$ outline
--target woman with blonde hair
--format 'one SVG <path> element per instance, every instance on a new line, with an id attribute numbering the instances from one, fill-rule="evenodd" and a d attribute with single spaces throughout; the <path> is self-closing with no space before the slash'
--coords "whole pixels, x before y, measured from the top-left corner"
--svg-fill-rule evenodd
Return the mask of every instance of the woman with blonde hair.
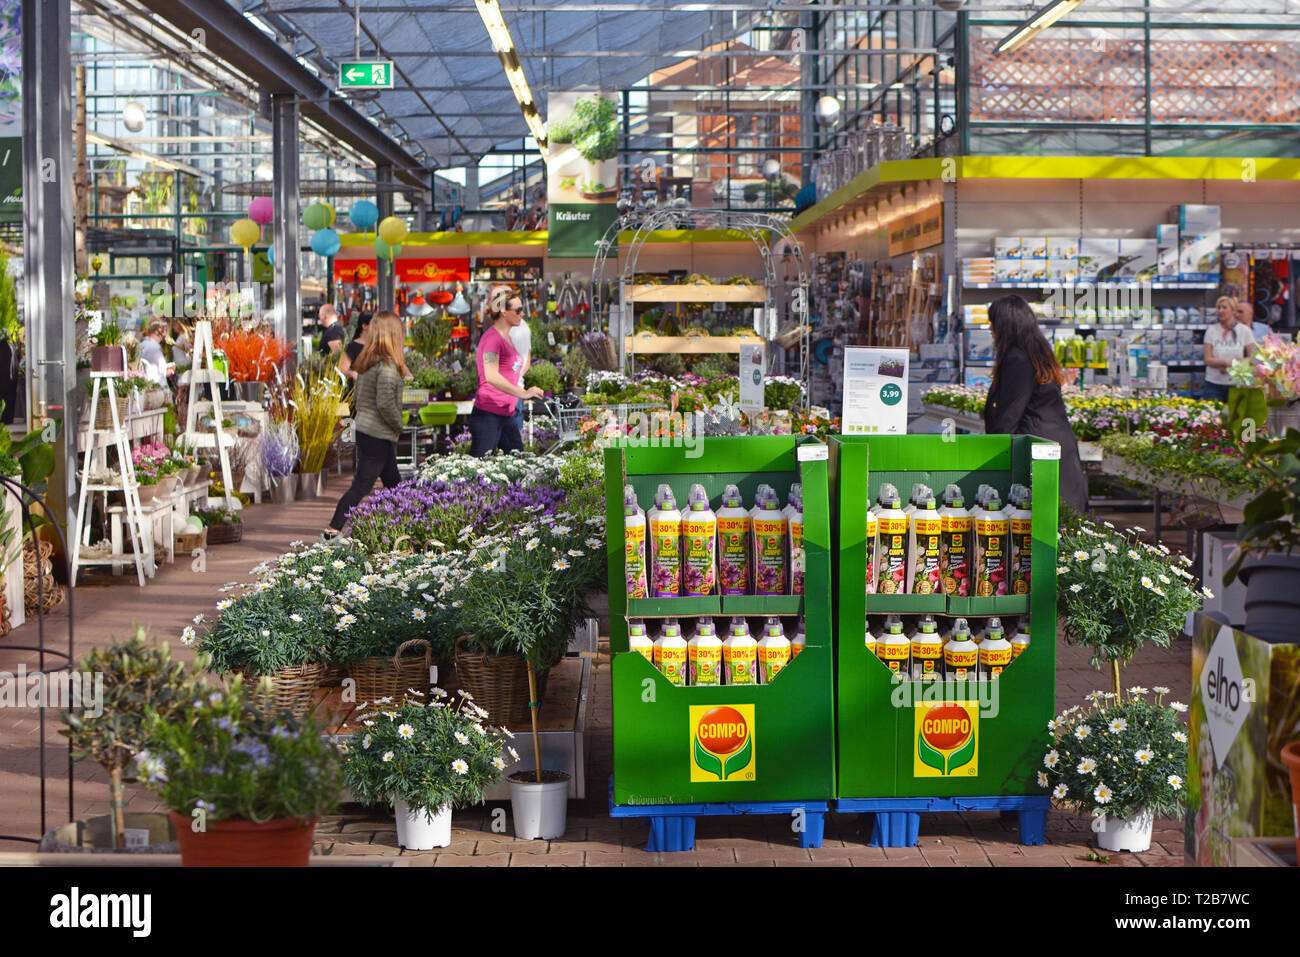
<path id="1" fill-rule="evenodd" d="M 1228 371 L 1233 360 L 1248 358 L 1255 348 L 1256 340 L 1250 326 L 1241 324 L 1238 319 L 1237 310 L 1238 303 L 1234 297 L 1220 296 L 1216 302 L 1217 323 L 1206 330 L 1203 347 L 1206 375 L 1201 398 L 1226 401 L 1231 380 Z"/>
<path id="2" fill-rule="evenodd" d="M 376 313 L 371 321 L 366 343 L 352 367 L 357 373 L 355 385 L 356 413 L 354 421 L 356 438 L 357 462 L 353 483 L 340 499 L 329 527 L 323 532 L 327 538 L 336 536 L 342 529 L 348 514 L 371 490 L 376 478 L 381 479 L 385 488 L 392 488 L 401 481 L 395 453 L 402 426 L 401 412 L 403 379 L 406 370 L 403 360 L 405 328 L 395 312 L 385 310 Z"/>

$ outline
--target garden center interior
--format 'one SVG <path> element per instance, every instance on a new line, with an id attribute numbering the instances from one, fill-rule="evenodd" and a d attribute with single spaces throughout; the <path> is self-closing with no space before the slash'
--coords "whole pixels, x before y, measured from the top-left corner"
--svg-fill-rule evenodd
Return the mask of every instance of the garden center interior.
<path id="1" fill-rule="evenodd" d="M 1300 768 L 1300 194 L 1300 0 L 882 0 L 0 0 L 0 864 L 629 866 L 634 865 L 1296 867 Z"/>

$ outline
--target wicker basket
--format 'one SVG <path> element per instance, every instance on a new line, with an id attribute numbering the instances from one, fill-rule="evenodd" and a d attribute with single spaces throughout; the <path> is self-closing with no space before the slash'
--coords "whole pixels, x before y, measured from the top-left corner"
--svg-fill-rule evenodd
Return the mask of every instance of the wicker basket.
<path id="1" fill-rule="evenodd" d="M 243 532 L 243 522 L 237 522 L 230 524 L 215 524 L 204 528 L 207 535 L 207 545 L 214 545 L 236 543 L 242 540 Z"/>
<path id="2" fill-rule="evenodd" d="M 66 596 L 66 587 L 55 582 L 51 557 L 53 553 L 53 544 L 43 541 L 39 542 L 39 574 L 38 567 L 37 551 L 30 540 L 24 545 L 24 606 L 26 615 L 36 614 L 39 604 L 43 600 L 42 611 L 48 612 L 63 602 Z"/>
<path id="3" fill-rule="evenodd" d="M 114 427 L 111 404 L 107 395 L 101 395 L 96 412 L 95 429 L 110 429 Z M 116 400 L 119 424 L 125 427 L 129 405 L 129 397 L 120 397 Z M 89 405 L 85 411 L 89 412 Z"/>
<path id="4" fill-rule="evenodd" d="M 350 674 L 356 683 L 355 693 L 358 704 L 370 704 L 382 698 L 393 698 L 392 708 L 396 709 L 405 703 L 410 688 L 422 693 L 414 698 L 424 705 L 430 701 L 430 669 L 433 663 L 431 643 L 424 639 L 412 639 L 401 644 L 392 658 L 374 657 L 364 659 L 351 667 Z M 403 654 L 409 649 L 423 647 L 423 658 L 402 658 Z"/>
<path id="5" fill-rule="evenodd" d="M 281 670 L 270 677 L 275 687 L 268 695 L 256 691 L 262 677 L 241 672 L 245 685 L 250 689 L 250 697 L 266 712 L 288 712 L 301 721 L 311 712 L 317 697 L 316 693 L 327 670 L 325 664 L 307 664 Z"/>
<path id="6" fill-rule="evenodd" d="M 177 555 L 189 556 L 195 548 L 205 548 L 207 541 L 207 527 L 196 533 L 190 532 L 177 532 L 174 536 L 174 550 Z"/>
<path id="7" fill-rule="evenodd" d="M 525 657 L 517 655 L 494 656 L 466 652 L 463 647 L 465 636 L 456 643 L 455 663 L 459 687 L 470 694 L 474 702 L 487 710 L 491 723 L 503 726 L 523 724 L 530 721 L 528 670 Z M 539 706 L 544 700 L 548 673 L 543 671 L 536 674 Z"/>

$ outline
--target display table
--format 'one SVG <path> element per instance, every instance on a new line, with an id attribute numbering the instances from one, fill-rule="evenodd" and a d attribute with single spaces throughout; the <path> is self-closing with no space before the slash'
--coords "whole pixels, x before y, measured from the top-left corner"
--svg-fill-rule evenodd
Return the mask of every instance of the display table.
<path id="1" fill-rule="evenodd" d="M 141 503 L 141 512 L 145 520 L 144 533 L 151 541 L 141 543 L 146 553 L 152 555 L 156 561 L 163 560 L 170 562 L 174 559 L 173 522 L 174 502 L 169 499 Z M 110 505 L 108 512 L 110 523 L 110 538 L 113 556 L 123 555 L 125 547 L 124 520 L 125 505 Z M 112 573 L 116 575 L 122 574 L 122 562 L 113 563 Z M 166 558 L 159 559 L 159 548 Z M 82 564 L 91 564 L 91 561 L 83 560 Z"/>
<path id="2" fill-rule="evenodd" d="M 123 430 L 129 441 L 134 442 L 143 439 L 152 439 L 161 440 L 163 433 L 165 409 L 152 410 L 128 414 L 123 425 Z M 84 452 L 89 432 L 89 425 L 83 419 L 78 435 L 78 452 Z"/>

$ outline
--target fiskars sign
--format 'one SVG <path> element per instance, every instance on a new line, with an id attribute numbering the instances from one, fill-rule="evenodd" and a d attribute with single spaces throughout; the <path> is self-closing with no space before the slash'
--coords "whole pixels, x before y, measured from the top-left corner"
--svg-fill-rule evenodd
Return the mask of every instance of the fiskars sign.
<path id="1" fill-rule="evenodd" d="M 691 759 L 690 770 L 690 782 L 744 781 L 753 782 L 756 776 L 756 761 L 754 704 L 714 705 L 690 706 L 689 711 Z"/>

